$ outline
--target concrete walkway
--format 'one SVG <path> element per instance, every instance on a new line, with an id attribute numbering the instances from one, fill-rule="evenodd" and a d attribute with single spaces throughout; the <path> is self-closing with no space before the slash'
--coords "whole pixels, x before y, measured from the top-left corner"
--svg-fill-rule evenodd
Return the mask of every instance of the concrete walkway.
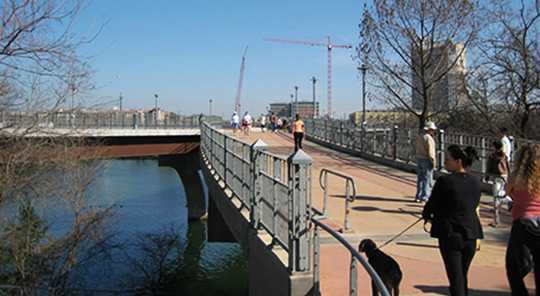
<path id="1" fill-rule="evenodd" d="M 312 168 L 312 195 L 314 206 L 322 210 L 323 193 L 319 185 L 319 175 L 322 168 L 329 168 L 354 176 L 357 188 L 356 200 L 351 204 L 351 223 L 353 231 L 344 235 L 354 247 L 362 238 L 372 238 L 376 243 L 381 244 L 417 220 L 420 216 L 424 204 L 414 203 L 416 175 L 385 167 L 359 158 L 331 150 L 305 140 L 304 149 L 314 160 Z M 404 277 L 401 287 L 401 295 L 448 295 L 446 274 L 437 246 L 437 241 L 424 232 L 422 223 L 418 223 L 404 235 L 383 249 L 398 261 L 404 273 Z M 483 196 L 481 204 L 481 219 L 486 237 L 481 244 L 481 250 L 476 254 L 469 273 L 470 295 L 510 295 L 505 273 L 504 260 L 506 244 L 509 231 L 510 216 L 508 212 L 503 212 L 503 225 L 496 228 L 489 225 L 493 220 L 490 205 L 491 197 Z M 323 295 L 348 295 L 348 284 L 350 256 L 344 248 L 327 235 L 322 238 L 321 255 L 321 285 Z M 343 180 L 329 178 L 328 224 L 337 229 L 342 228 L 344 219 L 344 193 L 345 187 Z M 291 137 L 285 134 L 256 132 L 249 136 L 237 134 L 238 139 L 252 144 L 256 139 L 261 139 L 269 145 L 269 151 L 279 154 L 288 155 L 293 152 L 293 142 Z M 370 280 L 360 266 L 359 273 L 360 295 L 371 295 Z M 532 274 L 526 278 L 528 287 L 535 288 Z"/>

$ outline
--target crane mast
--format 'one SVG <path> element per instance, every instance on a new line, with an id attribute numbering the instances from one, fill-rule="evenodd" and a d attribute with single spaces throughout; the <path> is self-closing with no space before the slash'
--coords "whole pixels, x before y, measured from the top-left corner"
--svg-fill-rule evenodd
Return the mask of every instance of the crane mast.
<path id="1" fill-rule="evenodd" d="M 241 108 L 240 110 L 241 104 L 240 102 L 243 83 L 243 79 L 245 67 L 245 60 L 248 47 L 246 46 L 243 53 L 241 62 L 239 78 L 237 90 L 237 94 L 236 94 L 234 110 L 239 114 L 240 114 Z"/>

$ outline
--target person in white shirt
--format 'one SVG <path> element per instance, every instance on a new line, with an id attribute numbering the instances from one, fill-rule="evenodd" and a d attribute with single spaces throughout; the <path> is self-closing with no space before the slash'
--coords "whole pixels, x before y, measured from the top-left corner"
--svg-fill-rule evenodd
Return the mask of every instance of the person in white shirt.
<path id="1" fill-rule="evenodd" d="M 508 136 L 508 131 L 506 127 L 502 127 L 499 132 L 500 142 L 501 140 L 502 146 L 502 151 L 506 156 L 509 162 L 510 160 L 511 162 L 512 150 L 512 144 L 509 137 Z"/>
<path id="2" fill-rule="evenodd" d="M 233 133 L 234 135 L 239 127 L 240 129 L 240 120 L 239 116 L 236 111 L 232 113 L 233 114 L 231 118 L 231 123 L 230 121 L 231 126 L 233 129 Z"/>
<path id="3" fill-rule="evenodd" d="M 249 135 L 251 124 L 252 126 L 252 120 L 253 122 L 251 115 L 246 111 L 243 117 L 242 122 L 242 127 L 246 135 Z"/>

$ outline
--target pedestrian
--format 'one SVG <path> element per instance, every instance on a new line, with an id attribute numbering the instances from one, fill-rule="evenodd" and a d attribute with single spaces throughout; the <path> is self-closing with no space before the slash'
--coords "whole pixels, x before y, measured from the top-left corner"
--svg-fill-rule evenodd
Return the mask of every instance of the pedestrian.
<path id="1" fill-rule="evenodd" d="M 506 189 L 513 201 L 513 206 L 511 211 L 513 221 L 506 253 L 506 272 L 510 287 L 513 295 L 529 295 L 523 279 L 534 267 L 534 275 L 536 287 L 536 295 L 540 295 L 540 144 L 523 146 L 518 153 L 516 160 L 515 167 L 510 175 Z"/>
<path id="2" fill-rule="evenodd" d="M 433 182 L 433 172 L 435 165 L 436 157 L 434 136 L 437 129 L 436 125 L 432 122 L 427 122 L 424 128 L 424 132 L 417 135 L 416 140 L 416 145 L 417 177 L 417 188 L 415 198 L 415 202 L 425 202 L 429 198 Z"/>
<path id="3" fill-rule="evenodd" d="M 277 117 L 272 111 L 270 119 L 271 120 L 271 124 L 272 132 L 276 132 L 277 126 Z"/>
<path id="4" fill-rule="evenodd" d="M 249 136 L 251 126 L 253 122 L 253 120 L 251 116 L 248 111 L 246 111 L 243 117 L 242 122 L 242 126 L 244 133 L 244 134 Z"/>
<path id="5" fill-rule="evenodd" d="M 500 224 L 500 214 L 499 216 L 500 207 L 505 201 L 508 202 L 512 200 L 506 197 L 506 193 L 504 189 L 505 184 L 506 184 L 509 171 L 509 164 L 508 159 L 502 148 L 503 146 L 501 140 L 497 140 L 492 143 L 493 152 L 488 156 L 487 163 L 487 168 L 486 172 L 489 179 L 491 179 L 493 183 L 492 188 L 494 212 L 494 226 Z"/>
<path id="6" fill-rule="evenodd" d="M 292 131 L 294 139 L 295 147 L 295 153 L 299 149 L 303 149 L 302 146 L 302 142 L 304 135 L 305 128 L 304 123 L 301 119 L 299 114 L 295 114 L 295 120 L 292 126 Z"/>
<path id="7" fill-rule="evenodd" d="M 430 198 L 423 209 L 422 216 L 425 221 L 431 223 L 431 237 L 438 238 L 439 248 L 449 282 L 450 295 L 456 296 L 468 295 L 468 284 L 467 276 L 469 268 L 476 251 L 477 239 L 483 239 L 483 231 L 476 210 L 479 204 L 481 192 L 479 178 L 469 173 L 468 169 L 478 157 L 476 150 L 470 146 L 463 150 L 458 145 L 450 145 L 445 156 L 445 168 L 451 173 L 437 178 Z"/>
<path id="8" fill-rule="evenodd" d="M 236 134 L 237 129 L 241 128 L 240 127 L 240 120 L 239 116 L 236 111 L 234 111 L 232 117 L 231 115 L 231 120 L 230 124 L 233 130 L 233 134 Z"/>
<path id="9" fill-rule="evenodd" d="M 266 124 L 266 115 L 262 115 L 260 119 L 260 122 L 261 132 L 265 132 L 267 122 Z"/>
<path id="10" fill-rule="evenodd" d="M 506 127 L 502 127 L 499 131 L 498 133 L 498 137 L 499 137 L 502 144 L 502 150 L 510 163 L 512 156 L 512 143 L 509 136 L 508 135 L 508 130 Z"/>

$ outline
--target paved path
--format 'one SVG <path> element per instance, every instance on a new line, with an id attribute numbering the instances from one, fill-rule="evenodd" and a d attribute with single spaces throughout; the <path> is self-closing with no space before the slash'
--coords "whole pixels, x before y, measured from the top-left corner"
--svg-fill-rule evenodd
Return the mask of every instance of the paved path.
<path id="1" fill-rule="evenodd" d="M 351 221 L 353 232 L 343 234 L 354 247 L 363 238 L 371 238 L 380 244 L 399 232 L 419 218 L 423 205 L 413 202 L 415 191 L 415 175 L 386 167 L 352 156 L 334 151 L 309 142 L 304 142 L 304 149 L 314 160 L 312 168 L 312 196 L 315 207 L 322 209 L 323 194 L 318 181 L 321 168 L 330 168 L 354 176 L 357 187 L 357 196 L 351 207 Z M 401 287 L 401 295 L 448 295 L 446 273 L 437 246 L 437 242 L 423 231 L 422 223 L 419 223 L 395 242 L 382 249 L 392 256 L 399 262 L 404 273 L 404 277 Z M 490 197 L 484 195 L 481 206 L 481 218 L 486 238 L 481 245 L 481 250 L 477 253 L 470 269 L 469 278 L 470 295 L 510 295 L 504 268 L 505 245 L 509 231 L 510 213 L 503 213 L 503 227 L 491 228 L 492 215 L 489 205 Z M 350 256 L 346 250 L 329 237 L 324 237 L 321 249 L 321 284 L 323 295 L 347 295 Z M 330 179 L 329 216 L 327 223 L 337 229 L 342 228 L 344 217 L 344 182 L 338 179 Z M 274 133 L 257 133 L 248 136 L 237 134 L 238 139 L 251 143 L 260 138 L 269 145 L 270 152 L 287 155 L 293 152 L 293 141 L 289 135 Z M 361 286 L 359 295 L 370 295 L 370 286 L 366 273 L 360 268 L 359 282 Z M 529 276 L 526 284 L 534 288 L 533 277 Z"/>

